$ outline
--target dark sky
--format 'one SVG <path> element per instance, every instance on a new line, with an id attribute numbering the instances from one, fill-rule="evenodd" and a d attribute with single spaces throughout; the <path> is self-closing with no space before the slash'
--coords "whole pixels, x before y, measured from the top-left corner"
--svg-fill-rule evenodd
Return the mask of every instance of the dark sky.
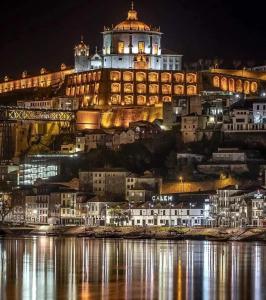
<path id="1" fill-rule="evenodd" d="M 73 47 L 79 40 L 82 33 L 93 50 L 96 44 L 101 48 L 101 31 L 104 25 L 115 24 L 125 19 L 130 4 L 128 0 L 50 0 L 40 1 L 34 0 L 10 1 L 1 2 L 0 33 L 1 38 L 0 55 L 0 76 L 8 74 L 14 76 L 26 70 L 30 73 L 37 72 L 42 66 L 51 69 L 55 69 L 63 62 L 69 65 L 73 65 Z M 226 60 L 240 59 L 255 60 L 259 63 L 266 61 L 266 26 L 265 9 L 262 1 L 250 1 L 248 5 L 242 0 L 165 0 L 161 1 L 155 0 L 135 0 L 135 6 L 139 13 L 139 18 L 149 24 L 160 26 L 163 33 L 163 48 L 174 50 L 183 55 L 186 61 L 192 61 L 202 58 L 222 58 Z"/>

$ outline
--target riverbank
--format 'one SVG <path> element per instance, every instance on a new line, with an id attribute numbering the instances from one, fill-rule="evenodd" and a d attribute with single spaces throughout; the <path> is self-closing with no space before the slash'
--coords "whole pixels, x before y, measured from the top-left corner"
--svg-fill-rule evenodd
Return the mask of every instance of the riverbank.
<path id="1" fill-rule="evenodd" d="M 162 227 L 89 227 L 79 226 L 71 227 L 49 226 L 38 226 L 16 227 L 0 227 L 0 236 L 46 236 L 71 237 L 106 238 L 142 239 L 191 240 L 229 241 L 266 241 L 266 228 L 192 228 Z"/>

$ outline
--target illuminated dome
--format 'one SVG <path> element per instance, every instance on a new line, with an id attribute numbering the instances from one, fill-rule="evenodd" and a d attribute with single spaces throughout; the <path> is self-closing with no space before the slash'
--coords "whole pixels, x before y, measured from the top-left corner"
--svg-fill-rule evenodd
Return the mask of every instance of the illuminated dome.
<path id="1" fill-rule="evenodd" d="M 143 31 L 149 31 L 152 29 L 148 25 L 138 20 L 137 12 L 138 11 L 134 10 L 133 3 L 132 6 L 131 10 L 129 10 L 127 20 L 124 21 L 115 26 L 114 29 L 115 30 L 124 31 L 122 30 L 128 31 L 126 30 Z"/>

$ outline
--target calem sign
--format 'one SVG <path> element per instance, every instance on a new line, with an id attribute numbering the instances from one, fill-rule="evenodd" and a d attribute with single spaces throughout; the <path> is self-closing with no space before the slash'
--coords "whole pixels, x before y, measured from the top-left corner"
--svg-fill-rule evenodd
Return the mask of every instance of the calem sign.
<path id="1" fill-rule="evenodd" d="M 156 202 L 169 202 L 173 201 L 173 196 L 171 195 L 156 195 L 152 196 L 152 201 L 154 202 L 158 201 Z"/>

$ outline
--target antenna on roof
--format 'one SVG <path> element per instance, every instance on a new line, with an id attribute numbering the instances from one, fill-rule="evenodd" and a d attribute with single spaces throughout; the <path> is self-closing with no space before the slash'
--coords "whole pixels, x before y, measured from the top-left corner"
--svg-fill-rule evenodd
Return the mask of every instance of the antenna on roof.
<path id="1" fill-rule="evenodd" d="M 134 10 L 134 1 L 131 1 L 131 10 Z"/>

